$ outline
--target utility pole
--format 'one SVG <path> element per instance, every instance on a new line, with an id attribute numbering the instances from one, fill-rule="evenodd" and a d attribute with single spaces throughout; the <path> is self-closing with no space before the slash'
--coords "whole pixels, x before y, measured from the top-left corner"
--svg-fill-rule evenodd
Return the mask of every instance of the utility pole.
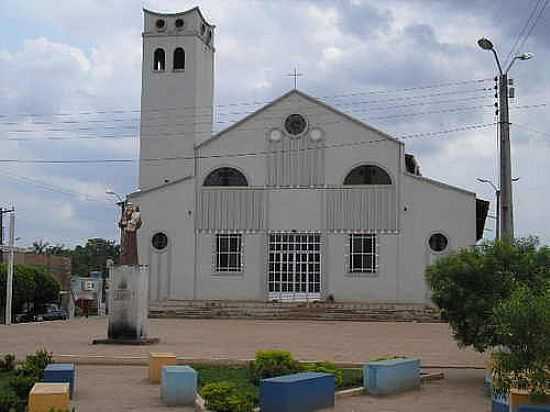
<path id="1" fill-rule="evenodd" d="M 1 206 L 0 208 L 0 264 L 2 264 L 4 260 L 3 259 L 3 218 L 4 210 Z"/>
<path id="2" fill-rule="evenodd" d="M 486 38 L 481 38 L 477 43 L 482 49 L 491 51 L 495 58 L 499 73 L 498 80 L 499 114 L 500 147 L 499 162 L 500 171 L 499 175 L 500 197 L 499 213 L 497 215 L 500 219 L 500 237 L 506 241 L 512 241 L 514 237 L 513 210 L 512 177 L 510 131 L 509 112 L 508 101 L 509 97 L 508 90 L 508 78 L 507 74 L 516 60 L 527 60 L 533 57 L 533 53 L 525 53 L 514 56 L 506 68 L 503 70 L 496 51 L 492 42 Z"/>
<path id="3" fill-rule="evenodd" d="M 14 256 L 15 230 L 15 210 L 12 208 L 10 216 L 9 241 L 9 259 L 7 275 L 6 294 L 5 321 L 5 325 L 10 325 L 12 321 L 12 304 L 13 282 Z"/>
<path id="4" fill-rule="evenodd" d="M 510 125 L 509 119 L 508 94 L 508 79 L 507 72 L 499 75 L 498 81 L 499 107 L 500 149 L 500 216 L 502 237 L 507 240 L 514 240 L 513 208 L 513 202 L 511 162 Z"/>

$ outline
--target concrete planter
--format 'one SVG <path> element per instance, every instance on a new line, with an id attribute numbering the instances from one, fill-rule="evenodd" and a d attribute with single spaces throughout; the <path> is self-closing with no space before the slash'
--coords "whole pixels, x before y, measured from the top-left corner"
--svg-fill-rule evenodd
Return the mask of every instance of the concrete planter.
<path id="1" fill-rule="evenodd" d="M 331 408 L 334 406 L 335 398 L 335 389 L 336 385 L 334 375 L 325 373 L 310 372 L 306 372 L 266 379 L 262 380 L 260 386 L 260 410 L 263 412 L 309 412 L 320 409 Z"/>
<path id="2" fill-rule="evenodd" d="M 515 389 L 511 389 L 509 395 L 509 400 L 510 412 L 550 412 L 550 403 L 535 403 L 530 399 L 528 390 Z"/>
<path id="3" fill-rule="evenodd" d="M 402 358 L 370 362 L 363 366 L 363 372 L 364 386 L 369 394 L 378 395 L 383 395 L 401 392 L 402 391 L 419 388 L 420 384 L 420 360 L 413 358 Z"/>

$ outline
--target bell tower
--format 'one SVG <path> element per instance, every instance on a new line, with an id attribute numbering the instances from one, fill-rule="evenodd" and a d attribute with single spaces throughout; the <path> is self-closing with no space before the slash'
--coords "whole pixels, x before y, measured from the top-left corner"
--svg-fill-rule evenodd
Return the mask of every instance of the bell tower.
<path id="1" fill-rule="evenodd" d="M 167 183 L 193 174 L 193 166 L 194 144 L 210 136 L 212 129 L 213 113 L 214 63 L 214 26 L 206 21 L 198 7 L 179 13 L 157 13 L 144 9 L 143 53 L 140 140 L 139 189 L 146 189 Z"/>

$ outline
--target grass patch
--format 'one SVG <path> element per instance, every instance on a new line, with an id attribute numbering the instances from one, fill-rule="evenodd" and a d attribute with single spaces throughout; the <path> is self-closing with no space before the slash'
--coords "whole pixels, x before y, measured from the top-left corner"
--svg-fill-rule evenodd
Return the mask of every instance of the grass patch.
<path id="1" fill-rule="evenodd" d="M 214 383 L 226 381 L 234 384 L 244 393 L 248 393 L 256 399 L 259 397 L 259 387 L 255 385 L 251 382 L 251 375 L 248 367 L 242 366 L 216 366 L 200 364 L 192 364 L 191 366 L 196 370 L 199 376 L 198 382 L 199 386 L 199 392 L 202 387 L 209 383 Z M 346 368 L 339 369 L 342 373 L 343 380 L 341 385 L 337 387 L 337 390 L 349 389 L 362 386 L 363 382 L 363 376 L 362 369 L 358 368 Z"/>

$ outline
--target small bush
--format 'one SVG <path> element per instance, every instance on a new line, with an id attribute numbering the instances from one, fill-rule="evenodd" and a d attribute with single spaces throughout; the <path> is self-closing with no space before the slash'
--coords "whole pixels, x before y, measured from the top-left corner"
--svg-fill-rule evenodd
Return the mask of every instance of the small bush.
<path id="1" fill-rule="evenodd" d="M 16 395 L 18 399 L 22 400 L 26 400 L 30 391 L 35 383 L 40 381 L 33 376 L 15 375 L 9 382 L 9 386 Z"/>
<path id="2" fill-rule="evenodd" d="M 15 356 L 12 354 L 6 354 L 3 359 L 0 359 L 0 371 L 7 372 L 14 370 L 15 366 Z"/>
<path id="3" fill-rule="evenodd" d="M 0 392 L 0 412 L 22 412 L 25 410 L 25 406 L 20 401 L 17 396 L 9 392 Z"/>
<path id="4" fill-rule="evenodd" d="M 338 387 L 342 386 L 343 382 L 343 374 L 342 370 L 340 370 L 333 364 L 329 362 L 315 362 L 317 363 L 305 364 L 302 367 L 303 371 L 310 372 L 314 372 L 329 373 L 335 375 L 336 385 Z"/>
<path id="5" fill-rule="evenodd" d="M 244 394 L 233 384 L 229 382 L 217 382 L 205 385 L 201 391 L 201 395 L 205 400 L 207 409 L 217 412 L 251 412 L 254 407 L 254 401 L 250 395 Z"/>
<path id="6" fill-rule="evenodd" d="M 44 370 L 48 364 L 53 363 L 52 355 L 45 350 L 39 350 L 35 353 L 27 356 L 24 362 L 23 362 L 15 368 L 15 376 L 7 383 L 21 403 L 26 404 L 29 393 L 35 383 L 41 381 Z"/>
<path id="7" fill-rule="evenodd" d="M 250 367 L 251 377 L 254 383 L 258 384 L 261 379 L 263 379 L 296 373 L 301 370 L 299 363 L 295 360 L 290 352 L 282 350 L 265 350 L 256 352 L 256 360 L 251 362 Z"/>

